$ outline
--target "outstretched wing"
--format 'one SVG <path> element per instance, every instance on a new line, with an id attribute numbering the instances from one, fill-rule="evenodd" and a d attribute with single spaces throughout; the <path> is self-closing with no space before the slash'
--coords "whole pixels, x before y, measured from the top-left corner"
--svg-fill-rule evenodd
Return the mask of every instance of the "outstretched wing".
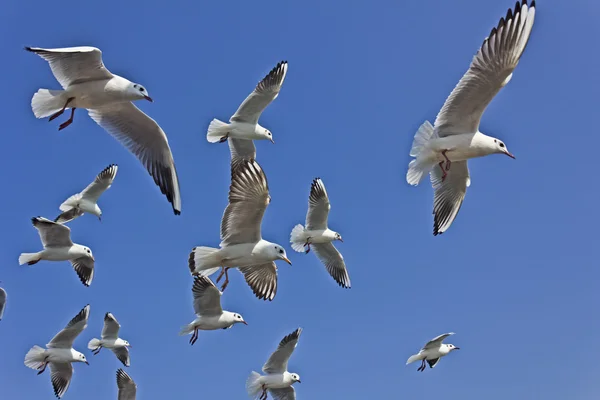
<path id="1" fill-rule="evenodd" d="M 306 217 L 306 230 L 320 230 L 327 229 L 328 214 L 331 207 L 325 186 L 320 178 L 317 178 L 313 180 L 309 197 L 309 205 Z"/>
<path id="2" fill-rule="evenodd" d="M 263 372 L 270 374 L 281 374 L 287 370 L 289 358 L 290 358 L 298 342 L 302 329 L 303 328 L 298 328 L 298 329 L 284 337 L 281 341 L 277 349 L 270 357 L 263 367 Z"/>
<path id="3" fill-rule="evenodd" d="M 45 346 L 49 348 L 58 348 L 71 349 L 75 338 L 87 327 L 90 309 L 90 305 L 86 305 L 66 326 L 66 327 L 53 337 L 54 338 Z"/>

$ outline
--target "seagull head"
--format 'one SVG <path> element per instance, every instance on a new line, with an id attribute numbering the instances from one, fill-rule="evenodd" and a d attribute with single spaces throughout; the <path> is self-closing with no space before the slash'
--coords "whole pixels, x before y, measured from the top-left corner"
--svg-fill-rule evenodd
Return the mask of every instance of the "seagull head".
<path id="1" fill-rule="evenodd" d="M 248 325 L 247 323 L 240 314 L 235 313 L 233 314 L 234 322 L 235 323 L 242 323 L 246 325 Z"/>
<path id="2" fill-rule="evenodd" d="M 267 129 L 257 124 L 255 129 L 255 133 L 260 136 L 264 138 L 265 140 L 269 140 L 274 144 L 273 136 L 270 130 Z"/>
<path id="3" fill-rule="evenodd" d="M 335 235 L 335 240 L 339 240 L 339 241 L 343 242 L 343 240 L 341 234 L 340 234 L 336 232 Z"/>
<path id="4" fill-rule="evenodd" d="M 287 258 L 286 252 L 282 247 L 278 245 L 274 245 L 273 248 L 275 259 L 280 259 L 286 262 L 290 265 L 292 265 L 291 261 Z"/>
<path id="5" fill-rule="evenodd" d="M 132 95 L 132 96 L 134 100 L 143 99 L 153 102 L 153 100 L 149 95 L 148 91 L 141 85 L 136 83 L 131 83 L 130 87 L 129 87 L 127 92 Z"/>
<path id="6" fill-rule="evenodd" d="M 502 141 L 498 139 L 494 139 L 495 151 L 497 153 L 505 154 L 506 155 L 514 159 L 515 159 L 515 156 L 508 151 L 506 146 Z"/>
<path id="7" fill-rule="evenodd" d="M 124 342 L 124 346 L 127 347 L 132 348 L 131 344 L 127 341 L 125 339 Z"/>
<path id="8" fill-rule="evenodd" d="M 77 358 L 76 360 L 77 362 L 81 362 L 86 364 L 89 365 L 89 364 L 85 356 L 81 353 L 79 353 Z"/>
<path id="9" fill-rule="evenodd" d="M 448 344 L 446 345 L 449 350 L 449 352 L 460 349 L 460 348 L 452 344 Z"/>
<path id="10" fill-rule="evenodd" d="M 301 383 L 300 376 L 298 374 L 294 373 L 293 372 L 290 376 L 292 380 L 292 383 L 299 382 L 297 383 Z"/>
<path id="11" fill-rule="evenodd" d="M 91 258 L 94 262 L 95 260 L 95 259 L 91 250 L 91 249 L 85 246 L 82 246 L 84 254 L 84 256 Z"/>

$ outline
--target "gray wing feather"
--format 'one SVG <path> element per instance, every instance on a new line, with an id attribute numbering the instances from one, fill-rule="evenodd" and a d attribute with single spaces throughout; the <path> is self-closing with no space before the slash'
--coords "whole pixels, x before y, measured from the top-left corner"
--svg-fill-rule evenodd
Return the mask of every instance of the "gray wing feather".
<path id="1" fill-rule="evenodd" d="M 59 362 L 61 363 L 51 362 L 50 365 L 51 376 L 51 380 L 53 388 L 55 394 L 59 399 L 65 394 L 69 387 L 73 373 L 73 368 L 71 363 L 67 363 Z"/>
<path id="2" fill-rule="evenodd" d="M 274 262 L 251 266 L 241 267 L 239 269 L 248 284 L 257 298 L 260 299 L 272 301 L 277 293 L 277 280 L 278 282 L 277 268 Z"/>
<path id="3" fill-rule="evenodd" d="M 454 335 L 454 332 L 449 332 L 451 333 L 447 333 L 440 335 L 426 343 L 422 350 L 425 350 L 438 347 L 442 344 L 443 340 L 449 336 Z"/>
<path id="4" fill-rule="evenodd" d="M 81 282 L 87 287 L 89 287 L 94 277 L 94 271 L 95 261 L 88 257 L 81 257 L 70 261 Z"/>
<path id="5" fill-rule="evenodd" d="M 121 326 L 120 325 L 112 313 L 107 312 L 104 317 L 104 322 L 103 329 L 100 337 L 104 340 L 108 340 L 112 339 L 114 340 L 118 338 L 119 331 Z"/>
<path id="6" fill-rule="evenodd" d="M 118 400 L 136 400 L 136 395 L 137 387 L 135 383 L 131 377 L 122 369 L 118 369 L 116 375 L 117 384 L 118 388 Z"/>
<path id="7" fill-rule="evenodd" d="M 84 213 L 82 210 L 76 207 L 74 207 L 70 209 L 60 214 L 60 215 L 53 221 L 60 224 L 64 224 L 69 222 L 83 215 Z"/>
<path id="8" fill-rule="evenodd" d="M 192 290 L 194 301 L 194 313 L 200 316 L 216 316 L 221 315 L 223 311 L 220 300 L 221 298 L 221 293 L 210 279 L 205 276 L 196 276 L 194 282 Z"/>
<path id="9" fill-rule="evenodd" d="M 231 166 L 232 170 L 242 165 L 244 160 L 251 160 L 256 158 L 256 148 L 254 144 L 253 140 L 239 139 L 233 138 L 229 138 L 228 141 L 229 146 L 231 155 Z"/>
<path id="10" fill-rule="evenodd" d="M 276 351 L 272 354 L 263 367 L 263 372 L 270 374 L 280 374 L 287 371 L 288 362 L 298 342 L 302 329 L 303 328 L 298 328 L 298 329 L 284 337 L 281 341 Z"/>
<path id="11" fill-rule="evenodd" d="M 127 347 L 119 347 L 111 349 L 116 356 L 119 361 L 121 361 L 124 366 L 129 367 L 130 365 L 130 355 Z"/>
<path id="12" fill-rule="evenodd" d="M 7 296 L 7 295 L 6 291 L 2 288 L 0 288 L 0 320 L 2 320 L 6 304 Z"/>
<path id="13" fill-rule="evenodd" d="M 45 346 L 49 348 L 60 348 L 71 349 L 75 338 L 87 327 L 90 309 L 90 305 L 86 305 L 66 326 L 65 328 L 55 335 L 53 339 Z"/>
<path id="14" fill-rule="evenodd" d="M 115 177 L 118 170 L 118 166 L 116 164 L 112 164 L 107 167 L 100 173 L 96 177 L 93 182 L 88 185 L 81 193 L 82 198 L 92 201 L 95 203 L 103 192 L 110 188 L 113 182 Z"/>
<path id="15" fill-rule="evenodd" d="M 311 244 L 311 247 L 321 262 L 322 262 L 329 273 L 339 285 L 345 288 L 350 288 L 351 285 L 350 280 L 343 257 L 339 251 L 334 246 L 331 242 L 327 243 Z"/>
<path id="16" fill-rule="evenodd" d="M 328 215 L 331 207 L 325 186 L 320 178 L 317 178 L 313 180 L 309 197 L 309 205 L 306 217 L 306 230 L 319 230 L 327 228 Z"/>
<path id="17" fill-rule="evenodd" d="M 470 184 L 470 179 L 467 161 L 457 161 L 452 163 L 450 169 L 447 173 L 446 179 L 442 182 L 442 174 L 441 169 L 436 166 L 430 173 L 431 182 L 434 189 L 434 202 L 433 206 L 434 222 L 433 235 L 441 234 L 449 228 L 458 214 L 465 197 L 467 188 Z"/>
<path id="18" fill-rule="evenodd" d="M 295 400 L 296 398 L 295 388 L 292 386 L 289 387 L 280 389 L 268 389 L 271 394 L 274 400 Z"/>
<path id="19" fill-rule="evenodd" d="M 70 228 L 64 225 L 54 222 L 42 217 L 34 217 L 32 220 L 33 226 L 37 229 L 44 247 L 69 247 L 73 245 L 70 236 Z"/>

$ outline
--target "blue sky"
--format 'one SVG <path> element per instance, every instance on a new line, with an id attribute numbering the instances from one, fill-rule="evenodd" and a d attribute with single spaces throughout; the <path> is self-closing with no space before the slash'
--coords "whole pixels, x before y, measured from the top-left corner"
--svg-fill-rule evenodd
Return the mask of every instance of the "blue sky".
<path id="1" fill-rule="evenodd" d="M 302 375 L 302 384 L 296 386 L 299 399 L 413 398 L 424 395 L 455 399 L 597 399 L 600 392 L 595 354 L 600 350 L 597 313 L 599 273 L 596 253 L 598 212 L 597 161 L 600 140 L 595 130 L 600 61 L 593 38 L 600 37 L 600 10 L 593 0 L 539 1 L 533 35 L 512 80 L 485 112 L 480 130 L 503 140 L 517 160 L 497 155 L 470 161 L 472 183 L 460 214 L 447 234 L 432 237 L 432 190 L 427 181 L 415 189 L 404 181 L 413 135 L 424 119 L 433 119 L 485 37 L 513 2 L 460 0 L 344 2 L 169 2 L 51 2 L 6 0 L 0 18 L 0 50 L 4 56 L 0 118 L 2 122 L 3 233 L 0 254 L 0 279 L 10 298 L 0 329 L 0 399 L 53 399 L 48 373 L 40 377 L 22 364 L 26 351 L 35 344 L 43 345 L 84 306 L 91 303 L 91 321 L 74 346 L 89 357 L 91 365 L 77 364 L 72 384 L 64 399 L 116 399 L 115 371 L 122 365 L 107 350 L 94 357 L 86 348 L 88 340 L 100 334 L 104 312 L 111 311 L 122 324 L 121 335 L 133 344 L 129 373 L 138 384 L 138 399 L 245 399 L 245 378 L 260 367 L 281 338 L 299 326 L 305 328 L 289 369 Z M 227 202 L 229 157 L 227 145 L 209 144 L 204 137 L 211 118 L 227 119 L 256 84 L 279 60 L 289 60 L 289 71 L 280 96 L 264 113 L 260 123 L 272 131 L 277 144 L 258 143 L 258 160 L 268 175 L 272 199 L 263 222 L 263 238 L 285 245 L 294 266 L 279 262 L 279 291 L 273 303 L 258 301 L 236 272 L 222 299 L 224 308 L 241 313 L 250 324 L 225 331 L 202 332 L 193 348 L 177 331 L 193 319 L 187 255 L 194 245 L 218 246 L 220 217 Z M 24 45 L 41 47 L 96 46 L 103 50 L 105 65 L 113 72 L 144 85 L 156 102 L 137 104 L 160 123 L 168 136 L 180 177 L 183 210 L 178 218 L 138 161 L 79 109 L 72 126 L 58 133 L 58 121 L 36 120 L 30 108 L 31 95 L 39 88 L 60 88 L 44 60 L 21 49 Z M 39 237 L 29 221 L 32 216 L 56 217 L 59 203 L 82 188 L 109 163 L 118 163 L 119 171 L 113 186 L 101 199 L 103 222 L 87 215 L 70 224 L 74 241 L 91 247 L 96 257 L 96 276 L 90 289 L 82 286 L 67 262 L 18 267 L 18 254 L 40 249 Z M 292 227 L 304 220 L 310 183 L 317 175 L 323 179 L 332 202 L 330 226 L 342 234 L 345 242 L 336 244 L 346 259 L 353 285 L 349 291 L 338 287 L 313 255 L 295 254 L 287 244 Z M 449 330 L 457 333 L 449 342 L 462 347 L 433 369 L 418 374 L 416 364 L 405 367 L 405 360 L 431 338 Z"/>

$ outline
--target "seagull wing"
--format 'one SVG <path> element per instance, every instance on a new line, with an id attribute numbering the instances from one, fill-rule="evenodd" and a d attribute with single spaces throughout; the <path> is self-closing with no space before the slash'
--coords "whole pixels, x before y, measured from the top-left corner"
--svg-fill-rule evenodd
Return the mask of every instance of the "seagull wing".
<path id="1" fill-rule="evenodd" d="M 277 268 L 274 262 L 273 262 L 263 264 L 243 267 L 238 268 L 244 276 L 245 280 L 250 287 L 257 298 L 259 299 L 272 301 L 277 293 L 277 281 L 278 277 L 277 272 Z"/>
<path id="2" fill-rule="evenodd" d="M 278 389 L 268 389 L 271 394 L 274 400 L 296 400 L 296 395 L 295 390 L 293 386 L 290 386 L 290 387 Z"/>
<path id="3" fill-rule="evenodd" d="M 478 131 L 481 116 L 488 105 L 498 92 L 509 82 L 529 40 L 535 16 L 535 1 L 532 1 L 531 6 L 527 6 L 527 0 L 523 0 L 515 5 L 514 13 L 510 8 L 505 18 L 501 18 L 499 23 L 485 40 L 474 58 L 468 70 L 459 82 L 446 101 L 438 115 L 434 124 L 440 137 L 448 136 L 453 134 L 474 133 Z"/>
<path id="4" fill-rule="evenodd" d="M 84 285 L 88 287 L 92 282 L 94 275 L 94 267 L 95 263 L 94 260 L 89 257 L 81 257 L 70 261 L 73 267 L 79 278 Z"/>
<path id="5" fill-rule="evenodd" d="M 54 222 L 42 217 L 34 217 L 32 220 L 33 226 L 37 229 L 44 247 L 69 247 L 73 245 L 70 236 L 70 228 L 59 223 Z"/>
<path id="6" fill-rule="evenodd" d="M 120 347 L 116 347 L 111 349 L 116 356 L 119 361 L 121 361 L 124 366 L 129 367 L 130 365 L 130 356 L 128 348 L 124 346 Z"/>
<path id="7" fill-rule="evenodd" d="M 228 140 L 231 156 L 231 166 L 232 170 L 236 168 L 243 163 L 244 160 L 250 160 L 256 158 L 256 148 L 254 144 L 253 140 L 239 139 L 233 138 L 229 138 Z"/>
<path id="8" fill-rule="evenodd" d="M 132 153 L 136 156 L 148 171 L 161 191 L 172 205 L 175 214 L 179 216 L 181 209 L 181 201 L 178 177 L 173 157 L 168 142 L 166 134 L 156 122 L 130 102 L 124 102 L 88 110 L 90 117 L 126 147 Z"/>
<path id="9" fill-rule="evenodd" d="M 334 246 L 331 242 L 327 243 L 317 243 L 310 245 L 321 262 L 322 262 L 329 273 L 339 285 L 345 288 L 350 288 L 351 285 L 350 280 L 343 257 L 339 251 Z"/>
<path id="10" fill-rule="evenodd" d="M 67 325 L 65 328 L 55 335 L 53 339 L 45 346 L 49 348 L 56 348 L 71 349 L 75 338 L 87 327 L 90 309 L 90 305 L 86 305 Z"/>
<path id="11" fill-rule="evenodd" d="M 118 168 L 117 164 L 112 164 L 105 168 L 102 172 L 98 174 L 94 181 L 85 188 L 81 193 L 82 198 L 96 203 L 100 195 L 105 191 L 110 188 L 113 182 L 117 172 Z"/>
<path id="12" fill-rule="evenodd" d="M 272 354 L 263 367 L 263 372 L 270 374 L 281 374 L 287 371 L 288 361 L 297 345 L 302 329 L 303 328 L 298 328 L 298 329 L 284 337 L 281 341 L 276 351 L 272 353 Z"/>
<path id="13" fill-rule="evenodd" d="M 306 230 L 320 230 L 327 229 L 328 214 L 331 207 L 325 186 L 320 178 L 317 178 L 313 180 L 309 197 L 309 205 L 306 217 Z"/>
<path id="14" fill-rule="evenodd" d="M 0 288 L 0 320 L 2 320 L 2 319 L 6 304 L 7 295 L 6 291 L 2 288 Z"/>
<path id="15" fill-rule="evenodd" d="M 460 209 L 466 194 L 466 190 L 470 183 L 470 179 L 467 161 L 457 161 L 452 163 L 451 168 L 447 173 L 446 179 L 442 182 L 442 174 L 441 169 L 436 166 L 430 173 L 431 182 L 434 189 L 434 203 L 433 207 L 434 221 L 434 227 L 433 234 L 436 235 L 443 233 L 450 227 L 457 215 Z"/>
<path id="16" fill-rule="evenodd" d="M 48 49 L 29 47 L 25 47 L 26 50 L 37 54 L 49 63 L 52 73 L 60 84 L 65 89 L 72 85 L 85 82 L 99 80 L 110 79 L 114 76 L 105 67 L 102 60 L 102 53 L 98 48 L 92 47 L 79 47 Z"/>
<path id="17" fill-rule="evenodd" d="M 194 312 L 199 316 L 220 316 L 223 312 L 220 300 L 222 294 L 208 277 L 202 276 L 196 276 L 194 282 L 192 290 L 194 301 Z"/>
<path id="18" fill-rule="evenodd" d="M 454 332 L 449 332 L 451 333 L 447 333 L 440 335 L 426 343 L 422 350 L 425 350 L 433 348 L 438 348 L 442 344 L 443 340 L 449 336 L 454 335 Z"/>
<path id="19" fill-rule="evenodd" d="M 51 376 L 51 380 L 55 394 L 59 399 L 65 394 L 69 387 L 73 373 L 73 368 L 71 362 L 51 362 L 50 365 Z"/>
<path id="20" fill-rule="evenodd" d="M 104 319 L 104 324 L 101 336 L 102 340 L 117 340 L 119 332 L 121 326 L 120 325 L 112 313 L 106 312 Z"/>
<path id="21" fill-rule="evenodd" d="M 264 110 L 278 95 L 286 75 L 288 66 L 287 61 L 282 61 L 275 66 L 256 87 L 254 91 L 248 96 L 240 106 L 234 115 L 230 118 L 230 122 L 243 122 L 256 124 L 261 114 Z"/>
<path id="22" fill-rule="evenodd" d="M 122 369 L 118 369 L 116 375 L 117 384 L 118 388 L 118 400 L 136 400 L 136 395 L 137 387 L 135 383 L 131 377 Z"/>

